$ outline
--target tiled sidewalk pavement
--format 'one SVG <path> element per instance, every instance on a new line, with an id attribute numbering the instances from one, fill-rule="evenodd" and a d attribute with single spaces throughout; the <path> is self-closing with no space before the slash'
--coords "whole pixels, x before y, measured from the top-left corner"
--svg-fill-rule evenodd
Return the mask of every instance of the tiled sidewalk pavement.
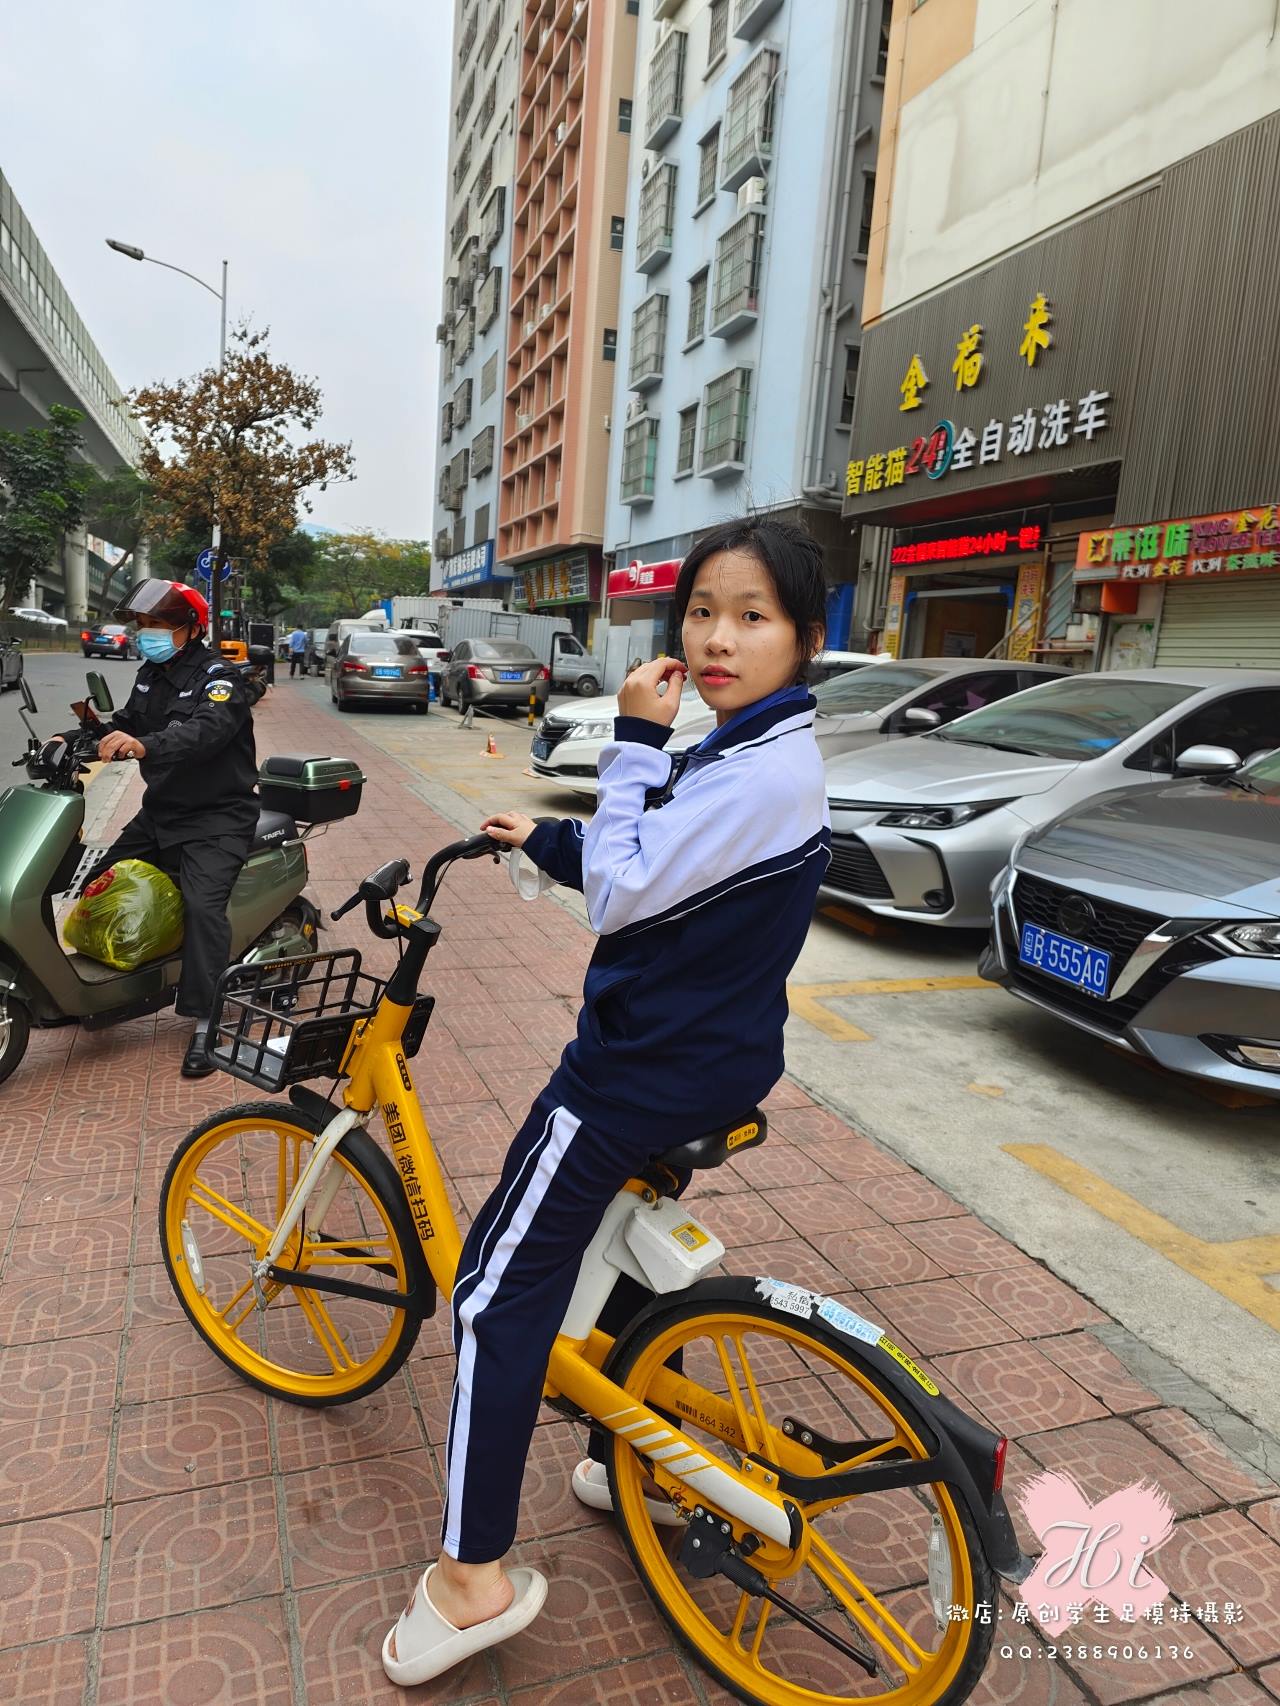
<path id="1" fill-rule="evenodd" d="M 263 1400 L 205 1350 L 181 1317 L 160 1265 L 154 1214 L 158 1183 L 177 1138 L 207 1111 L 254 1093 L 220 1076 L 191 1086 L 176 1076 L 186 1027 L 165 1016 L 94 1036 L 67 1029 L 39 1034 L 26 1064 L 0 1092 L 0 1195 L 4 1232 L 0 1308 L 0 1700 L 27 1706 L 354 1706 L 402 1698 L 382 1678 L 377 1646 L 418 1565 L 436 1551 L 443 1430 L 450 1370 L 442 1316 L 425 1326 L 414 1359 L 379 1395 L 350 1409 L 311 1414 Z M 1047 1661 L 1037 1636 L 1013 1626 L 1030 1659 L 994 1659 L 974 1700 L 1057 1706 L 1147 1698 L 1252 1706 L 1280 1697 L 1280 1488 L 1235 1462 L 1195 1421 L 1141 1386 L 1093 1334 L 1100 1312 L 910 1169 L 784 1081 L 770 1098 L 771 1142 L 696 1185 L 736 1267 L 827 1289 L 884 1322 L 958 1400 L 1011 1434 L 1010 1487 L 1041 1466 L 1068 1469 L 1092 1496 L 1149 1475 L 1174 1499 L 1181 1521 L 1156 1562 L 1193 1605 L 1230 1600 L 1246 1607 L 1245 1621 L 1176 1630 L 1196 1662 Z M 520 904 L 501 872 L 478 864 L 456 870 L 438 910 L 446 929 L 429 977 L 440 1004 L 416 1073 L 461 1213 L 482 1200 L 506 1143 L 570 1032 L 591 938 L 560 906 Z M 677 1655 L 607 1526 L 573 1501 L 566 1476 L 581 1447 L 569 1423 L 551 1418 L 539 1429 L 529 1463 L 518 1552 L 551 1576 L 549 1608 L 530 1632 L 413 1699 L 496 1705 L 704 1706 L 727 1698 Z M 297 710 L 284 685 L 258 711 L 260 751 L 333 749 L 357 757 L 370 777 L 360 815 L 313 845 L 313 892 L 328 909 L 376 862 L 403 852 L 415 863 L 458 833 L 424 807 L 396 766 L 342 723 Z M 350 919 L 331 936 L 386 957 Z M 1070 1638 L 1107 1643 L 1117 1631 L 1085 1622 Z"/>

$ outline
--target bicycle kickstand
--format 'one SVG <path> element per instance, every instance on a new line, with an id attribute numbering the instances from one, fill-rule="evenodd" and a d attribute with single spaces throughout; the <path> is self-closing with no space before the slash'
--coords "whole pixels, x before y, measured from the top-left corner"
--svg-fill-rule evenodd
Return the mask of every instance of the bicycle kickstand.
<path id="1" fill-rule="evenodd" d="M 779 1593 L 734 1548 L 731 1527 L 698 1505 L 688 1526 L 679 1553 L 679 1562 L 695 1579 L 707 1579 L 719 1573 L 747 1593 L 766 1600 L 859 1666 L 871 1677 L 880 1674 L 875 1657 L 855 1647 L 833 1631 L 826 1628 L 799 1606 Z"/>

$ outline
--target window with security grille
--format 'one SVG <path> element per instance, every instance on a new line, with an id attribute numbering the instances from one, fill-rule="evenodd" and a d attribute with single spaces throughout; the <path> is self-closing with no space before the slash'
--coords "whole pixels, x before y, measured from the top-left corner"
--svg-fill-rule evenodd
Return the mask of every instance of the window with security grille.
<path id="1" fill-rule="evenodd" d="M 637 242 L 637 267 L 643 272 L 669 257 L 673 239 L 675 199 L 676 167 L 673 162 L 663 162 L 643 183 L 640 196 Z"/>
<path id="2" fill-rule="evenodd" d="M 491 425 L 484 429 L 473 439 L 471 447 L 471 471 L 477 478 L 492 469 L 495 443 L 495 428 Z"/>
<path id="3" fill-rule="evenodd" d="M 691 473 L 694 468 L 699 407 L 695 404 L 680 411 L 676 465 L 676 475 Z"/>
<path id="4" fill-rule="evenodd" d="M 486 400 L 493 395 L 496 388 L 498 356 L 496 351 L 484 364 L 481 371 L 480 384 L 480 398 L 482 402 Z"/>
<path id="5" fill-rule="evenodd" d="M 455 194 L 460 190 L 469 170 L 471 161 L 471 137 L 468 136 L 456 161 L 453 172 L 453 187 Z"/>
<path id="6" fill-rule="evenodd" d="M 675 129 L 682 114 L 685 59 L 687 32 L 672 29 L 657 48 L 650 62 L 646 116 L 646 137 L 650 146 L 655 146 Z"/>
<path id="7" fill-rule="evenodd" d="M 488 252 L 495 246 L 503 230 L 505 202 L 505 188 L 500 186 L 492 192 L 483 208 L 481 218 L 481 246 Z"/>
<path id="8" fill-rule="evenodd" d="M 702 444 L 699 464 L 700 472 L 708 473 L 720 468 L 740 465 L 744 462 L 750 397 L 750 369 L 735 368 L 713 380 L 704 390 Z"/>
<path id="9" fill-rule="evenodd" d="M 453 555 L 465 549 L 466 543 L 466 521 L 464 515 L 458 514 L 453 526 Z M 460 492 L 458 498 L 459 506 L 461 502 Z"/>
<path id="10" fill-rule="evenodd" d="M 466 360 L 474 348 L 476 317 L 474 308 L 470 308 L 461 316 L 455 336 L 455 359 L 459 362 Z"/>
<path id="11" fill-rule="evenodd" d="M 475 75 L 473 71 L 466 80 L 455 111 L 455 126 L 460 130 L 473 101 L 476 84 Z"/>
<path id="12" fill-rule="evenodd" d="M 780 63 L 780 54 L 775 50 L 766 48 L 758 52 L 730 86 L 721 141 L 721 188 L 734 188 L 772 158 L 775 81 Z"/>
<path id="13" fill-rule="evenodd" d="M 485 504 L 478 507 L 473 517 L 473 545 L 483 545 L 489 537 L 490 523 L 490 504 Z"/>
<path id="14" fill-rule="evenodd" d="M 497 87 L 496 76 L 489 84 L 477 113 L 476 128 L 482 131 L 489 125 L 496 111 Z"/>
<path id="15" fill-rule="evenodd" d="M 690 291 L 688 321 L 686 335 L 686 345 L 695 343 L 704 336 L 708 293 L 709 272 L 704 268 L 690 280 Z"/>
<path id="16" fill-rule="evenodd" d="M 625 427 L 624 437 L 620 495 L 623 502 L 633 502 L 653 495 L 655 482 L 658 421 L 656 417 L 645 416 Z"/>
<path id="17" fill-rule="evenodd" d="M 460 491 L 467 485 L 469 477 L 469 451 L 464 448 L 457 453 L 449 464 L 451 480 L 455 489 Z"/>
<path id="18" fill-rule="evenodd" d="M 485 331 L 492 325 L 498 314 L 501 302 L 502 274 L 501 268 L 493 268 L 488 273 L 481 286 L 477 299 L 477 310 L 478 330 Z"/>
<path id="19" fill-rule="evenodd" d="M 449 442 L 452 436 L 453 427 L 452 412 L 452 402 L 446 402 L 441 409 L 441 440 L 445 443 Z"/>
<path id="20" fill-rule="evenodd" d="M 745 214 L 726 230 L 717 243 L 715 285 L 711 317 L 712 330 L 736 329 L 758 314 L 764 240 L 764 213 L 753 209 Z"/>
<path id="21" fill-rule="evenodd" d="M 631 356 L 627 383 L 633 388 L 657 382 L 663 373 L 669 297 L 664 293 L 655 293 L 645 298 L 633 313 L 631 333 Z"/>
<path id="22" fill-rule="evenodd" d="M 708 71 L 712 69 L 726 53 L 729 16 L 729 0 L 711 0 L 709 11 L 709 36 L 707 66 Z"/>
<path id="23" fill-rule="evenodd" d="M 697 204 L 700 208 L 714 196 L 716 189 L 720 134 L 720 127 L 718 126 L 699 144 L 699 172 L 697 192 Z"/>

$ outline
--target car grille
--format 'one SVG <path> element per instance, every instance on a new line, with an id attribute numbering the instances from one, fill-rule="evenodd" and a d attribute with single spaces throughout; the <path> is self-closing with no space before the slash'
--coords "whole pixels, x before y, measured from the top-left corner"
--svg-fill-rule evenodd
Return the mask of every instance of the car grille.
<path id="1" fill-rule="evenodd" d="M 832 840 L 832 856 L 825 879 L 825 883 L 866 899 L 893 900 L 893 891 L 872 851 L 858 835 L 833 835 Z"/>
<path id="2" fill-rule="evenodd" d="M 1163 917 L 1089 896 L 1096 920 L 1087 926 L 1065 930 L 1059 920 L 1061 902 L 1078 891 L 1019 873 L 1013 889 L 1012 904 L 1018 921 L 1012 932 L 1002 925 L 1012 987 L 1030 995 L 1048 1007 L 1079 1018 L 1112 1035 L 1119 1036 L 1145 1006 L 1166 984 L 1195 967 L 1221 957 L 1221 952 L 1197 937 L 1172 948 L 1119 999 L 1100 999 L 1018 961 L 1018 939 L 1022 922 L 1036 924 L 1112 954 L 1111 982 L 1113 986 L 1137 946 L 1164 921 Z"/>
<path id="3" fill-rule="evenodd" d="M 548 755 L 569 733 L 572 725 L 567 723 L 557 723 L 546 717 L 537 731 L 540 738 L 546 742 Z"/>

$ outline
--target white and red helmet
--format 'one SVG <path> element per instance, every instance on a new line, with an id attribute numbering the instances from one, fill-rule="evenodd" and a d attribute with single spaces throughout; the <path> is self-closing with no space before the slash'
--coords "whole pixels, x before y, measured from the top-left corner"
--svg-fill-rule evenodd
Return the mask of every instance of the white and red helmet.
<path id="1" fill-rule="evenodd" d="M 175 628 L 188 626 L 195 622 L 203 632 L 207 630 L 209 614 L 207 601 L 199 591 L 182 583 L 163 579 L 148 579 L 137 582 L 116 606 L 113 614 L 124 622 L 146 615 Z"/>

